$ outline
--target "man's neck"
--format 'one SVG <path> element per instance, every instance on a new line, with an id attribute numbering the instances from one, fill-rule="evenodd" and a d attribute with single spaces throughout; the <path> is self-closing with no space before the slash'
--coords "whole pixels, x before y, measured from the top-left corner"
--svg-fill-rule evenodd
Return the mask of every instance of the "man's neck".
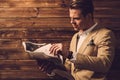
<path id="1" fill-rule="evenodd" d="M 85 31 L 87 30 L 95 24 L 95 23 L 96 22 L 92 21 L 90 22 L 86 25 L 87 27 L 88 28 L 79 30 L 80 35 L 81 34 Z"/>

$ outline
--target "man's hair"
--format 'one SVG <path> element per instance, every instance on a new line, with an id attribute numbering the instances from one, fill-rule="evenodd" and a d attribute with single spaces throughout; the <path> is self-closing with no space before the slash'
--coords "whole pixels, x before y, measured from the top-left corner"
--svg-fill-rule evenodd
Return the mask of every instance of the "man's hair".
<path id="1" fill-rule="evenodd" d="M 78 9 L 82 11 L 82 15 L 85 17 L 87 14 L 91 13 L 92 14 L 92 18 L 93 16 L 94 9 L 93 2 L 92 0 L 72 0 L 72 2 L 70 4 L 69 8 L 72 9 Z"/>

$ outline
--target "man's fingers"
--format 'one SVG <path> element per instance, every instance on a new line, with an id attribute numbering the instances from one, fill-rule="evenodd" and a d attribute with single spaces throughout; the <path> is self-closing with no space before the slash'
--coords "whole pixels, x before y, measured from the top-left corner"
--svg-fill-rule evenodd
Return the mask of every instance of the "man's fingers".
<path id="1" fill-rule="evenodd" d="M 49 74 L 51 74 L 51 73 L 54 68 L 54 66 L 49 66 L 49 68 L 45 71 Z"/>
<path id="2" fill-rule="evenodd" d="M 57 54 L 60 49 L 61 48 L 57 47 L 54 49 L 54 55 L 58 55 Z"/>
<path id="3" fill-rule="evenodd" d="M 52 44 L 54 45 L 50 48 L 50 54 L 52 54 L 56 55 L 58 50 L 60 49 L 59 46 L 56 45 L 56 44 Z"/>
<path id="4" fill-rule="evenodd" d="M 38 68 L 42 71 L 44 71 L 45 65 L 46 64 L 43 64 Z"/>
<path id="5" fill-rule="evenodd" d="M 56 45 L 57 44 L 52 44 L 52 46 L 51 46 L 49 51 L 52 52 L 52 51 Z"/>
<path id="6" fill-rule="evenodd" d="M 54 64 L 53 66 L 50 62 L 46 63 L 43 63 L 39 68 L 42 72 L 47 73 L 51 73 L 51 72 L 54 68 Z"/>

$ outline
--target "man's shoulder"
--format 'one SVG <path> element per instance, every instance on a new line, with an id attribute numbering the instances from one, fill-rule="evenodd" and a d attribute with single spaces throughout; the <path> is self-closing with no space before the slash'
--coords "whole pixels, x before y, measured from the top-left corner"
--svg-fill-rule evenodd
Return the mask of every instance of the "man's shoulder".
<path id="1" fill-rule="evenodd" d="M 103 26 L 99 27 L 99 28 L 95 30 L 96 36 L 99 36 L 96 38 L 100 37 L 101 38 L 106 36 L 110 37 L 108 36 L 114 37 L 115 36 L 114 32 L 110 29 L 106 27 L 101 27 Z"/>
<path id="2" fill-rule="evenodd" d="M 77 36 L 78 34 L 78 32 L 76 32 L 73 36 L 73 38 Z"/>
<path id="3" fill-rule="evenodd" d="M 112 30 L 107 28 L 108 27 L 103 27 L 99 29 L 99 32 L 106 33 L 112 33 L 110 32 L 114 33 L 113 32 Z"/>
<path id="4" fill-rule="evenodd" d="M 96 31 L 102 33 L 100 32 L 104 33 L 108 32 L 112 32 L 112 30 L 106 27 L 101 25 L 97 25 L 95 29 L 92 31 Z"/>

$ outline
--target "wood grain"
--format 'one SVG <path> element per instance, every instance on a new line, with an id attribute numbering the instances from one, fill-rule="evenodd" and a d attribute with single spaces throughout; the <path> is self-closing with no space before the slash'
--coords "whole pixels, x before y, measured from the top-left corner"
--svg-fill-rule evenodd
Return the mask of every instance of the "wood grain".
<path id="1" fill-rule="evenodd" d="M 39 70 L 39 66 L 37 64 L 36 60 L 31 59 L 28 54 L 24 51 L 22 44 L 22 41 L 31 41 L 41 43 L 46 42 L 48 43 L 61 42 L 64 44 L 65 48 L 64 50 L 69 48 L 69 45 L 71 38 L 75 32 L 74 31 L 70 22 L 69 14 L 68 9 L 68 5 L 70 2 L 70 0 L 19 0 L 0 0 L 0 80 L 42 80 L 46 78 L 48 78 L 45 73 L 44 73 Z M 117 39 L 116 43 L 117 43 L 116 53 L 115 55 L 115 59 L 109 73 L 108 74 L 108 80 L 120 80 L 119 74 L 120 74 L 120 67 L 119 63 L 120 57 L 119 52 L 120 54 L 120 26 L 119 28 L 120 22 L 120 8 L 119 10 L 120 4 L 120 0 L 92 0 L 94 1 L 95 11 L 94 13 L 95 17 L 94 17 L 96 21 L 97 21 L 104 26 L 111 29 L 114 32 Z"/>

